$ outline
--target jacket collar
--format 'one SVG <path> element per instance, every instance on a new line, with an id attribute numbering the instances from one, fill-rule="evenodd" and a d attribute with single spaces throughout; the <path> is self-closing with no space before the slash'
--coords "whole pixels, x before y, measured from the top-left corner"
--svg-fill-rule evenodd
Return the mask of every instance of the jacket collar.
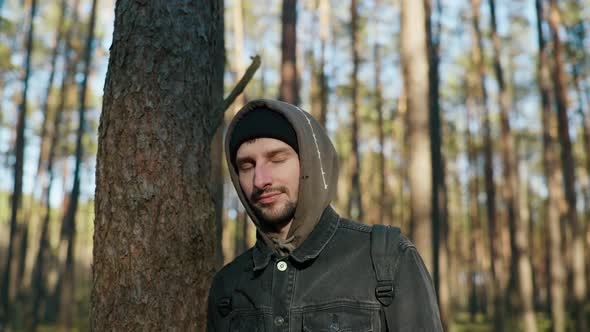
<path id="1" fill-rule="evenodd" d="M 303 263 L 309 260 L 316 258 L 334 235 L 338 227 L 340 220 L 338 215 L 331 206 L 328 206 L 321 215 L 319 222 L 305 241 L 290 254 L 293 259 L 299 263 Z M 272 250 L 267 247 L 259 236 L 257 236 L 257 241 L 253 251 L 254 271 L 262 270 L 268 265 L 273 254 Z"/>

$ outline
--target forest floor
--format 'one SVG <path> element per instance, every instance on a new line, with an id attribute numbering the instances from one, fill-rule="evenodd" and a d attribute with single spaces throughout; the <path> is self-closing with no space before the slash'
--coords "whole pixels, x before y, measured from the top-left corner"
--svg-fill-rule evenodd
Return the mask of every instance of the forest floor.
<path id="1" fill-rule="evenodd" d="M 483 315 L 478 314 L 473 321 L 471 321 L 468 312 L 459 312 L 455 315 L 454 320 L 449 332 L 494 332 L 493 326 L 493 322 Z M 551 323 L 550 316 L 545 312 L 536 312 L 536 317 L 538 332 L 551 332 Z M 509 332 L 518 332 L 523 330 L 518 321 L 513 319 L 508 321 L 506 331 Z M 567 324 L 566 331 L 575 331 L 574 326 L 574 322 L 570 319 Z M 586 306 L 588 321 L 590 321 L 590 304 Z"/>

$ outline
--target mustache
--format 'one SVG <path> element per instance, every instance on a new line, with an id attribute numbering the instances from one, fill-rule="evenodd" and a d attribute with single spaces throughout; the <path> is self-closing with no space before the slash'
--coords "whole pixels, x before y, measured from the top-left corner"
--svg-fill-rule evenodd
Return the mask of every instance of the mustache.
<path id="1" fill-rule="evenodd" d="M 288 189 L 286 187 L 282 186 L 277 186 L 279 187 L 272 187 L 261 189 L 255 189 L 251 195 L 250 198 L 251 201 L 254 202 L 258 201 L 262 195 L 272 193 L 274 192 L 279 193 L 288 193 Z"/>

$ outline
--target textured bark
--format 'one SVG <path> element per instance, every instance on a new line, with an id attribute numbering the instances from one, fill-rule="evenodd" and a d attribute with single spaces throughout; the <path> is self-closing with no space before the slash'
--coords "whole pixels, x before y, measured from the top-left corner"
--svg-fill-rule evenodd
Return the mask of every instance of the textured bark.
<path id="1" fill-rule="evenodd" d="M 298 105 L 300 101 L 299 94 L 299 81 L 296 62 L 296 47 L 297 39 L 296 35 L 297 15 L 297 0 L 283 0 L 282 5 L 282 33 L 281 48 L 282 52 L 281 59 L 281 80 L 279 90 L 279 99 L 292 104 Z"/>
<path id="2" fill-rule="evenodd" d="M 564 61 L 562 51 L 563 46 L 559 36 L 560 16 L 559 9 L 555 0 L 551 0 L 548 21 L 552 33 L 554 61 L 553 72 L 554 90 L 558 124 L 558 134 L 561 147 L 561 154 L 562 172 L 565 190 L 565 196 L 568 208 L 567 216 L 570 225 L 572 236 L 571 244 L 573 283 L 573 299 L 575 311 L 576 331 L 581 332 L 588 332 L 587 320 L 585 312 L 586 294 L 585 263 L 584 255 L 585 249 L 583 225 L 578 219 L 576 206 L 577 198 L 575 186 L 576 181 L 575 164 L 569 132 L 568 115 L 567 85 L 564 68 Z"/>
<path id="3" fill-rule="evenodd" d="M 499 97 L 501 132 L 501 143 L 504 181 L 503 190 L 503 198 L 506 205 L 510 230 L 510 238 L 512 253 L 511 266 L 511 278 L 516 278 L 515 282 L 519 299 L 523 324 L 525 332 L 537 332 L 537 327 L 534 314 L 533 299 L 532 267 L 530 259 L 528 232 L 528 219 L 521 216 L 520 205 L 520 185 L 517 160 L 518 156 L 514 138 L 511 129 L 509 115 L 510 109 L 508 92 L 505 81 L 503 69 L 500 60 L 500 38 L 497 31 L 495 0 L 488 0 L 491 16 L 490 22 L 494 54 L 493 65 L 499 92 Z"/>
<path id="4" fill-rule="evenodd" d="M 93 279 L 91 303 L 91 328 L 96 331 L 134 331 L 152 330 L 205 331 L 207 293 L 214 270 L 215 230 L 211 193 L 208 189 L 210 170 L 210 143 L 222 117 L 222 107 L 224 46 L 223 41 L 223 5 L 221 1 L 191 2 L 167 0 L 146 2 L 118 1 L 115 11 L 115 25 L 99 131 L 99 145 L 97 159 Z"/>
<path id="5" fill-rule="evenodd" d="M 432 241 L 433 237 L 431 220 L 432 212 L 432 175 L 431 148 L 429 129 L 429 71 L 427 47 L 427 37 L 425 23 L 425 8 L 423 2 L 412 0 L 402 0 L 401 13 L 401 58 L 404 81 L 404 87 L 407 94 L 407 130 L 408 146 L 410 146 L 408 171 L 410 191 L 410 209 L 414 243 L 420 252 L 429 271 L 433 271 L 433 250 Z"/>
<path id="6" fill-rule="evenodd" d="M 223 236 L 224 224 L 223 212 L 224 196 L 224 180 L 223 163 L 224 159 L 223 152 L 223 136 L 225 128 L 225 123 L 224 119 L 216 132 L 212 141 L 211 148 L 211 180 L 210 187 L 212 199 L 214 204 L 216 233 L 215 252 L 216 269 L 220 269 L 224 264 Z"/>
<path id="7" fill-rule="evenodd" d="M 551 81 L 549 70 L 549 61 L 542 27 L 543 19 L 543 13 L 542 0 L 535 0 L 536 8 L 538 43 L 539 49 L 538 74 L 539 89 L 541 98 L 541 115 L 543 126 L 543 164 L 548 194 L 544 224 L 546 245 L 548 249 L 549 285 L 549 300 L 551 312 L 552 332 L 564 332 L 566 327 L 565 294 L 565 283 L 566 273 L 561 250 L 562 232 L 560 222 L 560 213 L 559 202 L 563 198 L 562 185 L 554 134 L 552 129 L 555 121 L 552 112 L 550 97 Z"/>
<path id="8" fill-rule="evenodd" d="M 472 8 L 473 12 L 472 23 L 474 36 L 472 57 L 477 71 L 477 75 L 475 75 L 476 83 L 479 87 L 481 98 L 481 104 L 484 111 L 483 128 L 484 144 L 484 171 L 486 198 L 486 206 L 487 218 L 489 225 L 489 240 L 491 264 L 492 276 L 492 285 L 494 312 L 494 330 L 499 331 L 504 330 L 504 294 L 503 279 L 501 255 L 498 249 L 498 244 L 501 240 L 501 227 L 497 224 L 496 197 L 496 192 L 494 180 L 493 157 L 493 144 L 491 138 L 491 128 L 487 92 L 485 85 L 485 66 L 483 62 L 482 51 L 482 38 L 479 23 L 479 12 L 480 0 L 472 0 Z"/>
<path id="9" fill-rule="evenodd" d="M 349 217 L 358 220 L 363 220 L 363 212 L 361 194 L 360 174 L 361 174 L 359 143 L 359 114 L 358 116 L 359 102 L 358 71 L 360 59 L 359 58 L 360 48 L 358 40 L 358 12 L 356 0 L 351 0 L 350 10 L 351 20 L 351 26 L 350 30 L 351 38 L 352 67 L 351 80 L 351 129 L 350 142 L 352 151 L 349 159 L 350 167 L 350 193 L 347 208 L 347 213 Z"/>
<path id="10" fill-rule="evenodd" d="M 11 198 L 11 208 L 9 241 L 0 289 L 0 321 L 7 321 L 11 314 L 10 305 L 10 296 L 14 294 L 16 280 L 12 280 L 14 268 L 13 259 L 15 255 L 15 248 L 19 247 L 17 242 L 17 230 L 20 228 L 18 219 L 22 201 L 22 189 L 24 162 L 25 134 L 29 79 L 31 75 L 31 58 L 33 50 L 34 20 L 37 9 L 37 0 L 32 0 L 25 44 L 26 53 L 24 66 L 25 70 L 23 81 L 24 86 L 22 92 L 21 101 L 18 108 L 18 115 L 16 127 L 16 139 L 15 150 L 16 160 L 14 168 L 14 181 L 13 190 Z M 20 240 L 24 242 L 25 237 L 20 233 Z"/>
<path id="11" fill-rule="evenodd" d="M 448 222 L 448 203 L 446 183 L 446 167 L 442 152 L 443 132 L 440 113 L 440 78 L 439 71 L 440 53 L 441 11 L 440 1 L 424 0 L 424 4 L 426 11 L 425 19 L 427 38 L 426 38 L 428 54 L 429 72 L 430 132 L 432 167 L 432 206 L 433 258 L 433 280 L 438 296 L 442 325 L 445 330 L 449 330 L 452 317 L 451 313 L 450 290 L 448 280 L 449 273 Z M 433 13 L 439 17 L 436 26 L 433 26 Z M 433 10 L 433 3 L 437 7 Z"/>

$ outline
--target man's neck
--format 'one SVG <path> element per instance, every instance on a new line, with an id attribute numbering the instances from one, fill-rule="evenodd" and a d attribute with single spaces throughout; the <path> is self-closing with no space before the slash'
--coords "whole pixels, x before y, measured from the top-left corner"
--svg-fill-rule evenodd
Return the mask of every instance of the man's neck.
<path id="1" fill-rule="evenodd" d="M 284 240 L 286 239 L 290 229 L 293 219 L 291 219 L 288 223 L 281 225 L 277 225 L 273 227 L 272 227 L 270 232 L 282 239 Z"/>

